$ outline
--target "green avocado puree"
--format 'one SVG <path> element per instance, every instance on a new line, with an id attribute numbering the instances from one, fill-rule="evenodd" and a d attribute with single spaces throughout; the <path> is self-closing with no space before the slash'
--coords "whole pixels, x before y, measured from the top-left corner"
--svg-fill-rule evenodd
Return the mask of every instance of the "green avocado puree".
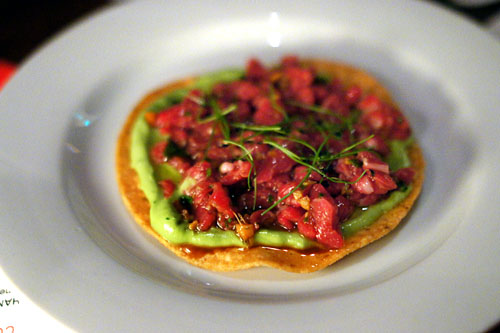
<path id="1" fill-rule="evenodd" d="M 248 247 L 247 243 L 243 242 L 234 231 L 225 231 L 214 227 L 207 231 L 201 232 L 193 231 L 188 228 L 188 222 L 182 220 L 173 205 L 185 189 L 189 188 L 193 184 L 193 180 L 189 178 L 182 180 L 180 173 L 168 164 L 153 166 L 149 159 L 149 151 L 153 144 L 167 138 L 154 129 L 150 128 L 143 116 L 139 116 L 134 125 L 131 136 L 131 164 L 138 174 L 141 187 L 151 205 L 150 213 L 151 227 L 162 237 L 173 244 L 188 244 L 203 247 Z M 349 220 L 343 223 L 341 227 L 342 233 L 345 238 L 368 226 L 386 212 L 403 200 L 410 192 L 412 188 L 409 187 L 393 191 L 388 198 L 374 205 L 364 209 L 358 209 Z M 190 89 L 200 89 L 206 92 L 210 91 L 216 82 L 230 82 L 243 78 L 244 70 L 226 70 L 202 76 L 189 87 L 172 92 L 154 102 L 148 107 L 146 111 L 158 111 L 181 101 Z M 300 249 L 304 249 L 316 246 L 315 242 L 308 239 L 296 232 L 260 229 L 254 236 L 254 244 L 259 245 Z M 392 151 L 387 160 L 392 171 L 410 165 L 410 161 L 406 151 L 407 146 L 411 143 L 411 139 L 404 141 L 394 141 L 390 143 Z M 168 179 L 178 184 L 177 190 L 170 198 L 166 199 L 158 185 L 158 180 Z"/>

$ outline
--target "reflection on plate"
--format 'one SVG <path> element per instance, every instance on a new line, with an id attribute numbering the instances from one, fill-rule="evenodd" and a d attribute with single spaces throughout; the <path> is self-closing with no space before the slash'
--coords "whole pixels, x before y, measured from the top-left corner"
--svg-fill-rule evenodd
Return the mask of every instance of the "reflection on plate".
<path id="1" fill-rule="evenodd" d="M 0 263 L 8 275 L 34 300 L 67 325 L 82 330 L 113 328 L 113 330 L 158 329 L 165 326 L 189 329 L 271 329 L 264 319 L 283 322 L 283 329 L 297 330 L 297 317 L 305 327 L 359 329 L 368 321 L 375 327 L 396 330 L 411 327 L 418 332 L 429 328 L 482 330 L 499 318 L 499 297 L 492 297 L 500 280 L 497 258 L 488 263 L 484 253 L 500 249 L 493 235 L 498 234 L 499 226 L 487 223 L 499 211 L 495 206 L 489 212 L 479 208 L 495 197 L 488 186 L 500 178 L 486 161 L 499 157 L 492 144 L 499 124 L 491 106 L 500 102 L 495 86 L 500 75 L 500 46 L 484 32 L 457 17 L 423 3 L 376 2 L 323 2 L 308 6 L 267 3 L 248 8 L 219 5 L 198 7 L 191 3 L 133 3 L 100 13 L 74 27 L 32 57 L 0 96 L 1 122 L 0 140 L 8 145 L 0 154 L 0 168 L 2 223 L 17 221 L 1 238 L 0 250 L 15 249 L 16 257 L 0 255 Z M 341 60 L 368 70 L 385 83 L 410 120 L 428 162 L 426 185 L 414 210 L 395 232 L 327 269 L 313 274 L 299 275 L 264 268 L 232 273 L 210 273 L 179 261 L 137 227 L 121 203 L 114 175 L 114 152 L 117 135 L 127 115 L 139 98 L 151 89 L 179 77 L 242 64 L 243 60 L 255 54 L 270 64 L 287 53 Z M 461 287 L 471 281 L 478 284 L 474 292 Z M 357 322 L 339 314 L 348 312 L 361 319 Z M 84 318 L 70 309 L 84 306 Z M 457 297 L 464 302 L 449 308 L 450 301 Z M 27 269 L 47 278 L 40 279 L 26 273 Z M 468 34 L 470 45 L 464 45 L 461 35 Z M 471 308 L 487 309 L 476 314 Z M 467 66 L 475 56 L 475 67 Z"/>

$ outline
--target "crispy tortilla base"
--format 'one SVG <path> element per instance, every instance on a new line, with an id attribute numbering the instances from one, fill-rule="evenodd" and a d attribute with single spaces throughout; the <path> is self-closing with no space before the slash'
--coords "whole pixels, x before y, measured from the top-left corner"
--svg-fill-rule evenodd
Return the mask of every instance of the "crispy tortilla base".
<path id="1" fill-rule="evenodd" d="M 413 144 L 410 150 L 410 157 L 416 173 L 412 191 L 400 204 L 382 216 L 369 227 L 346 239 L 344 248 L 334 250 L 318 250 L 298 251 L 289 249 L 285 250 L 267 247 L 253 247 L 248 249 L 234 248 L 224 248 L 206 249 L 169 243 L 155 232 L 150 225 L 149 215 L 150 205 L 139 186 L 138 174 L 131 168 L 130 153 L 130 146 L 131 130 L 136 119 L 143 109 L 155 100 L 168 92 L 185 86 L 190 83 L 192 78 L 172 83 L 147 95 L 136 107 L 129 116 L 118 140 L 116 162 L 117 177 L 121 194 L 125 204 L 138 224 L 165 246 L 181 258 L 196 266 L 215 271 L 232 271 L 261 266 L 266 266 L 280 269 L 291 272 L 302 273 L 317 271 L 330 265 L 351 253 L 367 245 L 384 236 L 394 229 L 408 213 L 419 195 L 423 184 L 425 163 L 422 153 L 417 144 Z M 338 79 L 346 86 L 355 84 L 360 86 L 365 93 L 375 94 L 384 101 L 397 107 L 386 89 L 374 78 L 364 71 L 342 64 L 319 60 L 307 60 L 306 63 L 313 66 L 321 73 L 327 73 Z"/>

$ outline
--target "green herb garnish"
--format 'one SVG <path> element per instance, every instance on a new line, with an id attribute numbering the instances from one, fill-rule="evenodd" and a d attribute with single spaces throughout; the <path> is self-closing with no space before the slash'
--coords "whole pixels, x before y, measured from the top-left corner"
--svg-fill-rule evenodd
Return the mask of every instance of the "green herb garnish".
<path id="1" fill-rule="evenodd" d="M 205 118 L 201 119 L 198 120 L 199 123 L 205 123 L 210 122 L 216 120 L 221 120 L 221 118 L 234 111 L 237 109 L 237 106 L 233 104 L 229 105 L 228 107 L 223 110 L 222 111 L 216 102 L 213 98 L 210 102 L 213 112 L 213 114 Z"/>
<path id="2" fill-rule="evenodd" d="M 277 125 L 273 126 L 257 125 L 252 125 L 241 123 L 232 123 L 231 126 L 235 128 L 257 132 L 271 132 L 281 134 L 286 134 L 283 130 L 281 126 L 277 126 Z"/>

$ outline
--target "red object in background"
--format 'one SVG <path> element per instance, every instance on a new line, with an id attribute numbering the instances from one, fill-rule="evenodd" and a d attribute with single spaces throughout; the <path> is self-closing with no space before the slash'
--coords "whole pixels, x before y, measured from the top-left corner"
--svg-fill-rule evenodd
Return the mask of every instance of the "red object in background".
<path id="1" fill-rule="evenodd" d="M 11 63 L 6 61 L 0 60 L 0 90 L 5 85 L 11 76 L 15 73 L 16 67 L 15 65 Z"/>

